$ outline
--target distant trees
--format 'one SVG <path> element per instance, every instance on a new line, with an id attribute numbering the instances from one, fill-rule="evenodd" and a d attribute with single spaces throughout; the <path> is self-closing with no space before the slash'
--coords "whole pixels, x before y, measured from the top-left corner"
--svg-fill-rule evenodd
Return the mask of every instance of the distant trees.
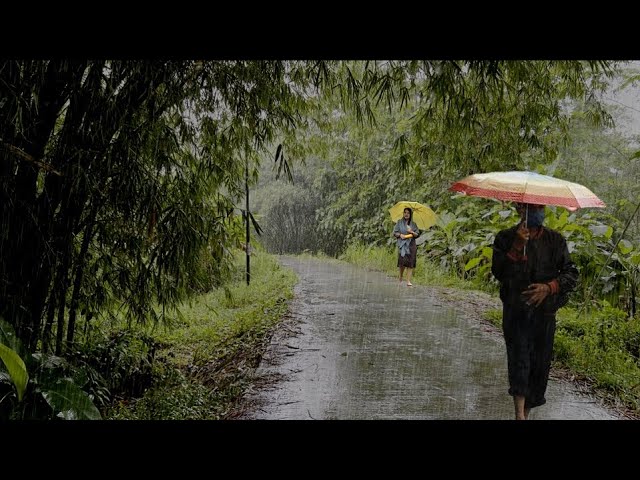
<path id="1" fill-rule="evenodd" d="M 230 230 L 237 227 L 233 211 L 243 194 L 244 162 L 249 159 L 254 180 L 260 155 L 272 155 L 280 143 L 278 161 L 287 163 L 313 145 L 305 131 L 331 135 L 327 106 L 349 113 L 357 124 L 374 124 L 383 104 L 393 113 L 408 106 L 411 112 L 401 133 L 386 124 L 382 152 L 359 150 L 357 137 L 348 137 L 341 149 L 360 153 L 348 159 L 335 157 L 353 170 L 356 180 L 349 185 L 348 209 L 365 213 L 383 204 L 398 191 L 379 193 L 376 186 L 397 163 L 418 169 L 406 191 L 413 193 L 422 180 L 453 167 L 461 171 L 522 166 L 524 152 L 546 158 L 557 149 L 553 132 L 566 123 L 559 104 L 566 96 L 584 98 L 591 118 L 605 120 L 606 116 L 591 94 L 598 76 L 611 70 L 609 62 L 477 61 L 416 61 L 382 62 L 7 60 L 0 63 L 0 197 L 2 228 L 0 234 L 0 313 L 16 330 L 19 337 L 32 350 L 39 348 L 61 354 L 75 341 L 79 321 L 88 322 L 96 316 L 122 315 L 131 321 L 159 321 L 166 308 L 173 308 L 192 293 L 220 283 L 229 267 Z M 320 235 L 340 241 L 344 236 L 369 234 L 338 210 L 326 210 L 319 224 L 335 226 Z M 315 201 L 291 204 L 308 220 L 328 191 L 319 183 Z M 295 231 L 307 236 L 308 225 Z M 278 214 L 285 219 L 291 216 L 285 209 Z M 325 186 L 334 181 L 328 171 Z"/>

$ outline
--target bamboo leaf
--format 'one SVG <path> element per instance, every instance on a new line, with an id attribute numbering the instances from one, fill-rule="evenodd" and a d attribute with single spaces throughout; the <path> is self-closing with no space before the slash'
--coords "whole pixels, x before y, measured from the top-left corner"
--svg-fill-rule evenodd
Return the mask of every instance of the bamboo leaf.
<path id="1" fill-rule="evenodd" d="M 262 229 L 255 219 L 252 213 L 250 212 L 249 211 L 249 215 L 255 230 L 258 235 L 261 236 L 263 231 Z"/>

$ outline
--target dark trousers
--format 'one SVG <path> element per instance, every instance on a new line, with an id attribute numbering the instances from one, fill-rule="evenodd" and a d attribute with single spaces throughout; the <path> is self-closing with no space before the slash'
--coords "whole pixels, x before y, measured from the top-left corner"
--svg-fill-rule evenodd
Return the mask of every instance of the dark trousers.
<path id="1" fill-rule="evenodd" d="M 551 363 L 556 322 L 555 313 L 544 312 L 542 309 L 530 307 L 522 304 L 516 305 L 503 304 L 503 330 L 507 351 L 509 386 L 509 394 L 513 396 L 525 396 L 525 408 L 529 409 L 542 405 L 546 402 L 545 396 Z"/>

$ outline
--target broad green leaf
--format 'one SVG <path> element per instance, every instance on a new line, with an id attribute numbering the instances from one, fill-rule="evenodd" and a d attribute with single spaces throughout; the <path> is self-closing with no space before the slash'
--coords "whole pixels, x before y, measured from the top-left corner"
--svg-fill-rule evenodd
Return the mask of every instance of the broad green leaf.
<path id="1" fill-rule="evenodd" d="M 610 226 L 609 225 L 604 235 L 606 239 L 610 239 L 613 233 L 613 228 Z"/>
<path id="2" fill-rule="evenodd" d="M 48 388 L 43 387 L 42 392 L 43 396 L 47 402 L 54 410 L 59 417 L 69 420 L 101 420 L 100 413 L 86 393 L 82 390 L 68 378 L 58 380 L 56 383 L 47 386 Z"/>
<path id="3" fill-rule="evenodd" d="M 633 244 L 627 240 L 623 239 L 619 242 L 618 247 L 622 254 L 626 255 L 626 254 L 630 253 L 633 249 Z"/>
<path id="4" fill-rule="evenodd" d="M 483 257 L 475 257 L 468 261 L 466 265 L 465 266 L 465 271 L 468 271 L 476 266 L 481 262 L 482 258 Z"/>
<path id="5" fill-rule="evenodd" d="M 12 349 L 3 344 L 0 343 L 0 359 L 4 364 L 10 377 L 16 388 L 19 402 L 21 401 L 27 386 L 28 380 L 28 375 L 25 364 L 18 354 Z"/>
<path id="6" fill-rule="evenodd" d="M 564 210 L 561 215 L 560 215 L 556 224 L 556 228 L 561 229 L 567 224 L 568 219 L 569 215 L 567 210 Z"/>
<path id="7" fill-rule="evenodd" d="M 33 354 L 33 358 L 39 362 L 39 369 L 56 369 L 63 368 L 69 364 L 64 358 L 49 354 L 39 352 Z"/>
<path id="8" fill-rule="evenodd" d="M 19 355 L 24 353 L 22 347 L 21 343 L 19 339 L 15 333 L 14 327 L 1 317 L 0 318 L 0 343 L 5 345 L 17 352 Z"/>
<path id="9" fill-rule="evenodd" d="M 587 228 L 596 236 L 603 236 L 608 239 L 610 236 L 609 229 L 611 229 L 612 230 L 610 226 L 604 225 L 591 225 Z M 606 235 L 609 234 L 609 236 Z"/>

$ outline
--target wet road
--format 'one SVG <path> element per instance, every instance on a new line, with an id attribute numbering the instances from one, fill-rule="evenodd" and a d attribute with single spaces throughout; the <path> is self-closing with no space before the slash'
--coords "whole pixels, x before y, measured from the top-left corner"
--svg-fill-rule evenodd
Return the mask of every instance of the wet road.
<path id="1" fill-rule="evenodd" d="M 291 316 L 275 334 L 258 370 L 256 386 L 246 397 L 251 407 L 242 418 L 271 419 L 512 419 L 513 405 L 507 390 L 506 354 L 502 337 L 485 329 L 478 321 L 465 318 L 461 312 L 442 306 L 429 288 L 417 286 L 410 288 L 381 273 L 367 271 L 344 263 L 307 258 L 281 257 L 281 263 L 295 271 L 299 277 L 291 307 Z M 551 380 L 547 392 L 547 404 L 531 411 L 531 419 L 612 419 L 618 418 L 595 399 L 580 394 L 570 383 Z"/>

